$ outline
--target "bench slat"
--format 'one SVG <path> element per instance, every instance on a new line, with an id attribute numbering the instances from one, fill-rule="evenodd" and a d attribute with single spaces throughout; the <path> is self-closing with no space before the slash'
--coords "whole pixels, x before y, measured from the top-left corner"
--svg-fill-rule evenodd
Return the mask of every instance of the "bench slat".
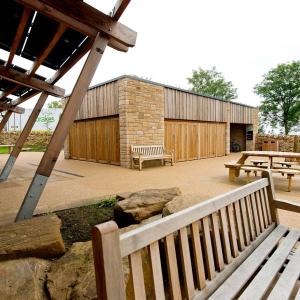
<path id="1" fill-rule="evenodd" d="M 242 224 L 240 208 L 239 203 L 239 201 L 237 201 L 233 204 L 234 206 L 234 211 L 235 215 L 237 232 L 238 242 L 239 250 L 242 251 L 243 251 L 245 247 L 245 243 L 243 233 L 243 228 Z"/>
<path id="2" fill-rule="evenodd" d="M 246 196 L 245 199 L 246 203 L 247 215 L 249 223 L 250 235 L 252 241 L 254 241 L 256 237 L 255 230 L 255 226 L 254 222 L 253 213 L 251 205 L 251 201 L 250 196 Z"/>
<path id="3" fill-rule="evenodd" d="M 259 192 L 255 192 L 255 198 L 258 214 L 258 218 L 260 226 L 261 233 L 264 230 L 265 226 L 262 213 L 262 208 L 260 198 L 260 196 Z"/>
<path id="4" fill-rule="evenodd" d="M 221 229 L 221 235 L 224 247 L 225 252 L 224 255 L 226 263 L 229 264 L 232 260 L 230 245 L 229 236 L 228 232 L 229 232 L 227 219 L 226 212 L 226 208 L 221 208 L 220 211 Z"/>
<path id="5" fill-rule="evenodd" d="M 205 257 L 207 268 L 208 273 L 208 277 L 211 281 L 215 276 L 215 268 L 213 252 L 211 240 L 209 225 L 209 221 L 208 217 L 204 217 L 202 220 L 203 229 L 204 245 L 204 249 Z"/>
<path id="6" fill-rule="evenodd" d="M 264 194 L 263 190 L 261 190 L 259 191 L 260 195 L 260 199 L 262 206 L 262 210 L 264 221 L 265 226 L 266 228 L 269 224 L 267 213 L 266 203 L 264 198 Z"/>
<path id="7" fill-rule="evenodd" d="M 293 255 L 284 271 L 276 283 L 275 287 L 273 289 L 268 298 L 268 300 L 272 300 L 289 299 L 291 295 L 295 285 L 300 275 L 300 245 L 298 245 L 298 248 L 294 255 Z M 299 292 L 300 294 L 300 290 L 299 288 Z"/>
<path id="8" fill-rule="evenodd" d="M 167 266 L 169 277 L 170 291 L 172 295 L 172 299 L 181 299 L 181 291 L 179 277 L 177 261 L 175 247 L 174 238 L 173 234 L 169 234 L 171 235 L 166 236 L 164 240 L 165 242 L 165 247 L 167 262 Z"/>
<path id="9" fill-rule="evenodd" d="M 216 265 L 219 271 L 223 270 L 224 268 L 224 262 L 222 248 L 220 236 L 219 223 L 218 213 L 213 213 L 212 216 L 212 239 L 214 247 L 216 254 Z"/>
<path id="10" fill-rule="evenodd" d="M 162 272 L 160 254 L 158 241 L 155 242 L 149 245 L 149 250 L 151 263 L 152 273 L 153 282 L 155 295 L 156 299 L 160 299 L 164 300 L 166 298 L 165 297 Z"/>
<path id="11" fill-rule="evenodd" d="M 300 231 L 292 230 L 287 236 L 280 244 L 273 255 L 269 259 L 263 267 L 243 293 L 239 299 L 260 299 L 265 293 L 269 287 L 273 280 L 276 275 L 282 266 L 288 255 L 296 243 L 300 236 Z"/>
<path id="12" fill-rule="evenodd" d="M 243 225 L 245 237 L 245 245 L 248 246 L 250 242 L 250 237 L 249 222 L 247 214 L 246 203 L 245 204 L 246 200 L 244 197 L 240 202 L 241 206 L 241 210 L 242 216 Z"/>
<path id="13" fill-rule="evenodd" d="M 240 290 L 247 282 L 259 267 L 264 260 L 278 243 L 279 241 L 288 230 L 288 228 L 282 225 L 278 225 L 273 231 L 253 252 L 239 267 L 215 292 L 209 299 L 221 299 L 219 300 L 228 299 L 233 299 L 237 295 Z M 250 299 L 257 299 L 255 298 L 247 298 Z"/>
<path id="14" fill-rule="evenodd" d="M 130 273 L 132 280 L 134 295 L 135 299 L 139 299 L 143 300 L 144 299 L 146 300 L 146 295 L 145 290 L 144 279 L 142 262 L 141 253 L 140 251 L 137 251 L 129 255 Z"/>
<path id="15" fill-rule="evenodd" d="M 232 252 L 233 257 L 237 257 L 238 255 L 238 248 L 237 241 L 236 228 L 234 220 L 233 209 L 233 205 L 232 203 L 227 206 L 228 217 L 229 225 L 229 233 L 230 241 Z"/>
<path id="16" fill-rule="evenodd" d="M 191 259 L 189 245 L 186 226 L 183 228 L 179 230 L 180 251 L 182 263 L 185 287 L 186 299 L 190 299 L 194 296 L 195 290 L 193 275 L 192 270 Z"/>
<path id="17" fill-rule="evenodd" d="M 268 223 L 271 224 L 272 222 L 270 207 L 268 199 L 267 190 L 266 188 L 267 187 L 263 188 L 265 203 L 266 203 L 267 215 L 268 219 Z"/>
<path id="18" fill-rule="evenodd" d="M 254 218 L 254 222 L 255 226 L 256 236 L 258 236 L 261 232 L 258 216 L 258 211 L 256 203 L 255 196 L 254 194 L 250 194 L 250 199 L 252 207 L 253 214 L 252 214 Z"/>
<path id="19" fill-rule="evenodd" d="M 203 255 L 201 245 L 199 229 L 199 222 L 195 222 L 191 224 L 191 232 L 192 240 L 193 254 L 194 262 L 196 273 L 197 286 L 201 291 L 205 286 L 206 285 L 205 278 L 205 273 L 204 268 Z"/>

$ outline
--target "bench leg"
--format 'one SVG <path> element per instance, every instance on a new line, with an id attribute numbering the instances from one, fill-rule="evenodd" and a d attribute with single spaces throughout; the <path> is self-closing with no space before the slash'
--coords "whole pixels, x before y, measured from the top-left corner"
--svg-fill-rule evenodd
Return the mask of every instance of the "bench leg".
<path id="1" fill-rule="evenodd" d="M 292 179 L 293 175 L 288 174 L 287 176 L 288 182 L 288 192 L 291 192 L 292 183 Z"/>
<path id="2" fill-rule="evenodd" d="M 236 177 L 236 174 L 235 169 L 231 168 L 229 168 L 229 180 L 232 182 L 234 182 Z"/>
<path id="3" fill-rule="evenodd" d="M 246 173 L 246 182 L 249 183 L 250 181 L 250 171 L 245 171 Z"/>
<path id="4" fill-rule="evenodd" d="M 143 170 L 142 169 L 142 161 L 143 160 L 139 159 L 139 171 Z"/>

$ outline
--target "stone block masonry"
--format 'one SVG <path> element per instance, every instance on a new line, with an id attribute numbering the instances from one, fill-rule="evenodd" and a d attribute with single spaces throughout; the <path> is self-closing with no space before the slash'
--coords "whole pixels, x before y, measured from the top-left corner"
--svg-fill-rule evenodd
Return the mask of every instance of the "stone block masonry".
<path id="1" fill-rule="evenodd" d="M 164 144 L 164 91 L 163 87 L 148 83 L 128 78 L 119 79 L 119 112 L 120 134 L 120 162 L 122 167 L 130 168 L 130 145 L 147 145 Z"/>

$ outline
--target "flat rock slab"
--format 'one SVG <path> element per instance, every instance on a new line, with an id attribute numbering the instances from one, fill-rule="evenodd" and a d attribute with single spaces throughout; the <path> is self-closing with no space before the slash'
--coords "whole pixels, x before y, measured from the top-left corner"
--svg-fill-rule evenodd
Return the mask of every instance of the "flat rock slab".
<path id="1" fill-rule="evenodd" d="M 35 256 L 33 257 L 46 258 L 51 258 L 59 256 L 65 252 L 65 246 L 60 232 L 61 220 L 55 215 L 48 216 L 34 217 L 34 218 L 6 225 L 0 227 L 0 261 L 13 258 Z"/>
<path id="2" fill-rule="evenodd" d="M 44 286 L 46 278 L 46 273 L 49 267 L 50 262 L 42 259 L 34 258 L 26 258 L 0 262 L 0 288 L 1 294 L 0 298 L 8 300 L 21 300 L 28 299 L 37 300 L 48 299 L 44 289 Z"/>
<path id="3" fill-rule="evenodd" d="M 132 224 L 139 223 L 148 218 L 161 213 L 165 204 L 172 200 L 176 196 L 180 195 L 181 191 L 176 187 L 172 188 L 166 189 L 149 189 L 137 192 L 131 194 L 129 198 L 119 201 L 116 205 L 114 209 L 114 217 L 119 226 L 123 227 Z"/>
<path id="4" fill-rule="evenodd" d="M 174 199 L 167 203 L 163 209 L 162 214 L 163 216 L 167 216 L 197 204 L 202 202 L 210 198 L 212 198 L 207 194 L 188 194 L 184 195 L 181 195 L 174 197 Z"/>

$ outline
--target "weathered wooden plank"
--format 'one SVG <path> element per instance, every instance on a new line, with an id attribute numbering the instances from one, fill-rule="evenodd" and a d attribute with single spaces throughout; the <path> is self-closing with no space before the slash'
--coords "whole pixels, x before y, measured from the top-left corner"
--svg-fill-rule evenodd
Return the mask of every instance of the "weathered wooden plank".
<path id="1" fill-rule="evenodd" d="M 233 205 L 232 203 L 227 206 L 228 219 L 229 223 L 229 235 L 231 247 L 233 257 L 237 257 L 238 255 L 238 248 L 237 241 L 236 228 L 234 220 L 233 209 Z"/>
<path id="2" fill-rule="evenodd" d="M 298 244 L 298 247 L 296 251 L 289 261 L 283 272 L 276 283 L 275 287 L 272 290 L 272 291 L 268 297 L 268 300 L 290 299 L 293 290 L 299 278 L 300 274 L 300 247 Z"/>
<path id="3" fill-rule="evenodd" d="M 152 276 L 153 282 L 155 295 L 156 299 L 160 299 L 164 300 L 165 298 L 164 288 L 163 281 L 161 263 L 159 248 L 159 245 L 157 241 L 149 245 L 150 261 L 151 259 Z"/>
<path id="4" fill-rule="evenodd" d="M 212 216 L 211 220 L 212 222 L 212 239 L 214 246 L 214 247 L 216 254 L 216 265 L 219 271 L 222 271 L 224 268 L 224 263 L 223 254 L 220 236 L 219 223 L 218 213 L 213 213 Z"/>
<path id="5" fill-rule="evenodd" d="M 181 291 L 179 278 L 178 267 L 177 263 L 175 247 L 173 234 L 169 234 L 171 235 L 166 236 L 164 240 L 165 244 L 165 248 L 167 261 L 167 266 L 169 277 L 169 284 L 170 290 L 172 297 L 172 299 L 181 299 Z"/>
<path id="6" fill-rule="evenodd" d="M 226 213 L 226 208 L 221 208 L 220 211 L 220 215 L 221 231 L 221 235 L 224 247 L 224 255 L 226 263 L 229 264 L 232 260 L 230 244 L 229 235 L 229 231 Z"/>
<path id="7" fill-rule="evenodd" d="M 247 216 L 246 199 L 244 198 L 240 201 L 242 216 L 242 221 L 244 230 L 245 238 L 245 242 L 246 246 L 249 245 L 250 241 L 250 236 L 249 221 L 248 214 Z"/>
<path id="8" fill-rule="evenodd" d="M 236 223 L 237 230 L 238 246 L 240 251 L 243 251 L 245 247 L 245 242 L 244 238 L 243 227 L 241 217 L 241 213 L 239 203 L 239 201 L 235 201 L 233 205 L 234 207 L 234 211 Z"/>
<path id="9" fill-rule="evenodd" d="M 272 282 L 274 278 L 282 266 L 284 262 L 300 236 L 300 231 L 293 230 L 289 232 L 289 233 L 280 244 L 276 250 L 268 260 L 259 272 L 251 282 L 250 284 L 242 294 L 239 299 L 260 299 L 264 294 Z"/>
<path id="10" fill-rule="evenodd" d="M 239 267 L 216 291 L 209 299 L 233 299 L 238 293 L 242 287 L 246 284 L 249 279 L 255 272 L 259 267 L 264 260 L 276 245 L 282 237 L 288 230 L 286 226 L 279 225 L 253 252 Z M 258 299 L 256 298 L 247 298 L 250 299 Z"/>

